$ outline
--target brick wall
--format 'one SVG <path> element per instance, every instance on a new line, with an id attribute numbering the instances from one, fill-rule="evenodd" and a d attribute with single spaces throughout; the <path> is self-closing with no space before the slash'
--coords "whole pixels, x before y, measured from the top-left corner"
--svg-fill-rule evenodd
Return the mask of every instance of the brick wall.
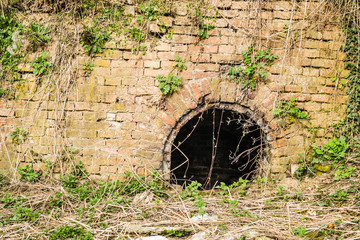
<path id="1" fill-rule="evenodd" d="M 165 16 L 150 23 L 150 32 L 159 32 L 159 23 L 165 23 L 175 32 L 170 40 L 163 37 L 154 43 L 149 41 L 147 54 L 132 54 L 129 45 L 116 45 L 118 38 L 107 43 L 104 53 L 96 56 L 93 61 L 96 65 L 89 76 L 77 78 L 65 101 L 58 101 L 50 95 L 45 102 L 39 95 L 32 96 L 29 92 L 34 83 L 30 71 L 24 93 L 15 101 L 0 99 L 0 112 L 1 143 L 0 152 L 0 171 L 5 174 L 19 165 L 34 163 L 36 168 L 45 168 L 44 161 L 58 161 L 65 152 L 64 147 L 76 149 L 69 157 L 83 162 L 93 179 L 117 179 L 121 173 L 129 169 L 142 175 L 153 168 L 161 169 L 167 140 L 183 116 L 206 104 L 217 103 L 230 103 L 248 108 L 262 116 L 269 141 L 270 171 L 274 176 L 283 176 L 291 163 L 298 161 L 298 154 L 303 154 L 312 142 L 321 142 L 326 136 L 328 126 L 343 116 L 346 98 L 345 91 L 337 87 L 337 72 L 344 77 L 343 62 L 344 54 L 339 50 L 343 43 L 343 34 L 337 23 L 323 14 L 324 3 L 316 1 L 266 1 L 256 2 L 223 0 L 212 3 L 218 8 L 219 16 L 214 30 L 209 31 L 209 39 L 201 40 L 196 37 L 198 28 L 192 24 L 185 2 L 176 1 L 174 5 L 174 16 Z M 226 68 L 241 63 L 241 52 L 252 44 L 269 49 L 280 57 L 268 68 L 269 74 L 266 81 L 259 84 L 255 91 L 244 93 L 240 86 L 226 77 Z M 272 112 L 276 101 L 287 100 L 295 96 L 298 106 L 310 112 L 312 125 L 319 127 L 315 139 L 298 121 L 285 130 L 280 128 L 278 119 L 274 119 Z M 187 59 L 187 70 L 181 73 L 183 84 L 179 91 L 163 101 L 155 76 L 170 73 L 176 55 Z M 28 132 L 27 140 L 22 145 L 11 142 L 10 133 L 17 127 Z M 80 68 L 90 58 L 81 52 L 77 59 Z M 125 7 L 125 12 L 133 15 L 135 7 L 130 4 Z M 63 171 L 61 163 L 56 171 Z"/>

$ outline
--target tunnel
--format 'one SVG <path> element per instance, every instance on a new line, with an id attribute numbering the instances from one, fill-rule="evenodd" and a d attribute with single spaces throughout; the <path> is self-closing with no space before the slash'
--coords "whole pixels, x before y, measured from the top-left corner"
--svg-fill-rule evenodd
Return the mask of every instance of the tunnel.
<path id="1" fill-rule="evenodd" d="M 264 152 L 264 134 L 260 126 L 246 113 L 241 113 L 231 110 L 216 108 L 211 108 L 197 114 L 181 127 L 171 147 L 171 157 L 170 166 L 172 183 L 183 185 L 186 183 L 196 180 L 202 184 L 204 188 L 211 188 L 220 183 L 223 182 L 229 185 L 237 181 L 241 177 L 244 179 L 251 179 L 257 174 L 260 160 Z"/>

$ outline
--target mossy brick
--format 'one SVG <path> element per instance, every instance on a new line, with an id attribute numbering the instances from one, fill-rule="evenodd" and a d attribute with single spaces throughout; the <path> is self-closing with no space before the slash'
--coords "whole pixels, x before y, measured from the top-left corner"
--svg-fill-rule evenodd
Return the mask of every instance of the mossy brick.
<path id="1" fill-rule="evenodd" d="M 123 51 L 122 51 L 115 49 L 105 49 L 102 55 L 103 60 L 104 59 L 107 59 L 112 60 L 121 59 L 123 55 Z M 116 43 L 115 46 L 116 48 Z"/>
<path id="2" fill-rule="evenodd" d="M 288 165 L 272 165 L 270 168 L 270 172 L 273 173 L 285 173 L 287 171 L 288 167 Z M 281 178 L 283 177 L 278 177 Z"/>
<path id="3" fill-rule="evenodd" d="M 270 162 L 271 165 L 274 166 L 288 165 L 290 163 L 290 159 L 287 157 L 279 157 L 277 158 L 273 158 Z"/>
<path id="4" fill-rule="evenodd" d="M 93 62 L 93 64 L 94 64 L 98 67 L 102 67 L 106 68 L 110 67 L 110 62 L 112 61 L 101 58 L 95 58 Z"/>

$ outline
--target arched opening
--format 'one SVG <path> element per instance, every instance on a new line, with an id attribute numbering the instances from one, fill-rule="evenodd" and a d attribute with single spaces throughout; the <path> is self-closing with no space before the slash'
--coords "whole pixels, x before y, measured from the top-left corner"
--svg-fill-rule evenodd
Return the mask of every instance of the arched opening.
<path id="1" fill-rule="evenodd" d="M 241 177 L 244 179 L 251 179 L 257 172 L 260 160 L 264 153 L 265 140 L 263 130 L 255 120 L 245 111 L 239 112 L 214 106 L 198 113 L 184 124 L 180 129 L 171 145 L 170 163 L 171 181 L 177 184 L 195 180 L 203 184 L 204 187 L 209 188 L 220 182 L 231 184 L 236 181 Z"/>

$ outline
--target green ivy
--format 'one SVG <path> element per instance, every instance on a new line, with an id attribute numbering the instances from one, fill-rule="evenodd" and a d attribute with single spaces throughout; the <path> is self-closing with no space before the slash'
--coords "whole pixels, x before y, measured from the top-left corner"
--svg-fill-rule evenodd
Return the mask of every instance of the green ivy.
<path id="1" fill-rule="evenodd" d="M 50 41 L 52 38 L 50 35 L 50 30 L 45 26 L 41 24 L 35 23 L 37 22 L 32 22 L 27 28 L 27 33 L 30 44 L 32 50 L 36 50 L 38 47 L 43 45 Z"/>
<path id="2" fill-rule="evenodd" d="M 306 111 L 302 110 L 298 107 L 296 107 L 296 101 L 295 96 L 288 101 L 284 101 L 286 100 L 281 101 L 276 104 L 276 108 L 274 108 L 273 113 L 274 117 L 282 119 L 281 124 L 282 127 L 284 127 L 288 124 L 289 124 L 293 123 L 295 119 L 308 119 L 311 117 L 310 116 Z"/>
<path id="3" fill-rule="evenodd" d="M 31 165 L 26 165 L 22 167 L 17 169 L 17 171 L 19 175 L 18 179 L 21 180 L 23 180 L 29 182 L 34 183 L 39 181 L 42 174 L 42 172 L 40 171 L 35 171 Z"/>
<path id="4" fill-rule="evenodd" d="M 6 96 L 10 98 L 14 98 L 15 89 L 13 89 L 13 83 L 21 81 L 21 73 L 18 69 L 18 65 L 22 62 L 24 56 L 21 52 L 20 46 L 20 42 L 16 40 L 23 33 L 23 28 L 21 24 L 16 20 L 9 16 L 0 15 L 0 96 Z"/>
<path id="5" fill-rule="evenodd" d="M 92 56 L 98 53 L 102 53 L 103 52 L 104 44 L 108 41 L 112 39 L 109 32 L 107 32 L 99 23 L 98 25 L 98 20 L 95 18 L 93 22 L 92 26 L 89 27 L 84 25 L 85 30 L 82 32 L 81 37 L 80 43 L 84 48 L 85 52 Z"/>
<path id="6" fill-rule="evenodd" d="M 350 147 L 350 145 L 345 141 L 347 140 L 343 137 L 339 137 L 341 138 L 335 138 L 331 139 L 320 147 L 316 145 L 312 145 L 313 152 L 312 157 L 313 157 L 312 164 L 319 163 L 325 164 L 340 163 L 344 161 L 345 161 L 346 154 Z"/>
<path id="7" fill-rule="evenodd" d="M 159 82 L 158 88 L 160 89 L 164 96 L 165 95 L 171 95 L 178 90 L 178 88 L 182 83 L 180 76 L 175 76 L 171 73 L 169 73 L 167 78 L 163 75 L 160 75 L 156 76 L 156 78 Z"/>
<path id="8" fill-rule="evenodd" d="M 86 240 L 90 240 L 94 239 L 93 234 L 90 232 L 84 229 L 84 228 L 77 225 L 75 226 L 63 225 L 65 226 L 60 226 L 53 231 L 51 233 L 49 237 L 50 240 L 65 239 L 73 239 Z"/>
<path id="9" fill-rule="evenodd" d="M 257 82 L 261 80 L 265 80 L 268 73 L 265 70 L 264 66 L 271 66 L 276 58 L 277 60 L 277 56 L 271 53 L 270 49 L 256 51 L 253 47 L 249 47 L 247 51 L 242 51 L 243 61 L 244 66 L 240 66 L 230 67 L 229 72 L 229 76 L 235 76 L 237 83 L 241 82 L 241 87 L 243 88 L 248 87 L 254 90 L 256 87 Z"/>
<path id="10" fill-rule="evenodd" d="M 52 62 L 48 61 L 47 60 L 47 52 L 42 52 L 42 54 L 37 58 L 34 61 L 30 62 L 30 65 L 33 69 L 33 74 L 36 76 L 45 76 L 49 75 L 52 70 Z"/>

